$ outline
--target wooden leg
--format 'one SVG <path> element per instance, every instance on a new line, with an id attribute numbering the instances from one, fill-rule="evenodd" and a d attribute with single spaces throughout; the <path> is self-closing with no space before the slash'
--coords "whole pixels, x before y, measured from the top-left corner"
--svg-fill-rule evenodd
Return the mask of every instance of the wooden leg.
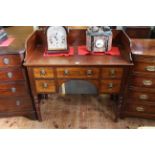
<path id="1" fill-rule="evenodd" d="M 27 115 L 24 116 L 27 117 L 29 119 L 33 120 L 37 120 L 37 117 L 35 112 L 31 113 Z"/>
<path id="2" fill-rule="evenodd" d="M 35 107 L 36 109 L 37 117 L 39 121 L 42 121 L 41 113 L 40 106 L 40 101 L 38 96 L 34 96 L 33 98 L 34 98 Z"/>

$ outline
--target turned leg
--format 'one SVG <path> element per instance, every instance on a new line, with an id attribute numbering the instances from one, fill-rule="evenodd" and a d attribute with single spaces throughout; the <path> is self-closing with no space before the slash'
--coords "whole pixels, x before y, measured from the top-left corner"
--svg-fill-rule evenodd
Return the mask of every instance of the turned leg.
<path id="1" fill-rule="evenodd" d="M 42 121 L 41 113 L 40 106 L 40 101 L 38 96 L 34 96 L 33 98 L 34 98 L 35 107 L 36 109 L 37 117 L 39 121 Z"/>

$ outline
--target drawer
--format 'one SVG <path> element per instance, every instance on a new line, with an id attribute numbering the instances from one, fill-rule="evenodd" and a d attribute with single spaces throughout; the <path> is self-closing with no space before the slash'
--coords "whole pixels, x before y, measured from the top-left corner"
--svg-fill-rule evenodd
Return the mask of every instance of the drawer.
<path id="1" fill-rule="evenodd" d="M 37 93 L 52 93 L 56 92 L 56 86 L 54 80 L 35 80 L 36 90 Z"/>
<path id="2" fill-rule="evenodd" d="M 134 103 L 127 103 L 129 104 L 125 105 L 125 111 L 133 112 L 140 113 L 144 113 L 155 114 L 155 106 L 151 105 L 153 106 L 149 105 L 142 105 Z"/>
<path id="3" fill-rule="evenodd" d="M 31 97 L 14 97 L 10 98 L 0 98 L 0 113 L 5 112 L 14 112 L 25 111 L 29 110 L 33 111 L 33 107 L 32 102 L 30 98 Z"/>
<path id="4" fill-rule="evenodd" d="M 21 55 L 1 55 L 0 58 L 0 67 L 11 66 L 21 66 L 21 61 L 22 63 L 20 56 Z"/>
<path id="5" fill-rule="evenodd" d="M 23 72 L 22 69 L 18 68 L 19 69 L 12 69 L 8 68 L 10 69 L 1 69 L 0 72 L 0 82 L 7 81 L 22 80 L 24 80 Z"/>
<path id="6" fill-rule="evenodd" d="M 147 77 L 142 78 L 137 76 L 133 76 L 133 78 L 131 78 L 131 85 L 134 86 L 148 88 L 155 88 L 155 78 L 151 78 Z"/>
<path id="7" fill-rule="evenodd" d="M 81 67 L 61 67 L 63 68 L 58 68 L 56 69 L 57 73 L 57 77 L 60 78 L 72 78 L 76 79 L 81 78 L 99 78 L 99 68 L 95 68 Z"/>
<path id="8" fill-rule="evenodd" d="M 133 71 L 138 72 L 152 73 L 155 73 L 155 63 L 135 63 Z"/>
<path id="9" fill-rule="evenodd" d="M 130 91 L 128 95 L 128 99 L 131 100 L 137 101 L 140 102 L 148 101 L 151 102 L 155 102 L 155 93 L 142 92 Z"/>
<path id="10" fill-rule="evenodd" d="M 35 78 L 53 78 L 54 77 L 54 73 L 53 68 L 47 67 L 36 67 L 38 68 L 33 68 L 33 73 Z"/>
<path id="11" fill-rule="evenodd" d="M 123 68 L 115 67 L 104 67 L 106 68 L 102 68 L 101 75 L 102 78 L 120 78 L 118 79 L 122 78 L 123 74 Z"/>
<path id="12" fill-rule="evenodd" d="M 18 82 L 14 83 L 10 82 L 8 83 L 1 83 L 0 86 L 0 96 L 10 96 L 8 97 L 15 96 L 19 96 L 23 95 L 28 94 L 28 90 L 26 86 L 25 82 Z"/>
<path id="13" fill-rule="evenodd" d="M 101 87 L 100 92 L 103 93 L 119 93 L 120 92 L 121 84 L 121 80 L 102 80 L 101 83 Z"/>

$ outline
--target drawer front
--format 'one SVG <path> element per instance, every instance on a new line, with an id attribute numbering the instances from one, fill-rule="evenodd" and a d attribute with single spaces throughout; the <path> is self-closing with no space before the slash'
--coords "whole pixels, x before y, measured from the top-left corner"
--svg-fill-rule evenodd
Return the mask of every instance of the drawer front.
<path id="1" fill-rule="evenodd" d="M 11 98 L 0 98 L 0 113 L 5 112 L 16 112 L 29 110 L 33 111 L 33 107 L 31 99 L 28 97 L 21 97 L 23 98 L 19 97 L 21 98 L 17 97 L 12 97 L 14 98 L 9 99 Z"/>
<path id="2" fill-rule="evenodd" d="M 123 74 L 123 68 L 120 68 L 116 67 L 118 68 L 114 67 L 115 68 L 111 67 L 104 67 L 106 68 L 102 68 L 101 75 L 102 78 L 120 78 L 118 79 L 122 78 Z"/>
<path id="3" fill-rule="evenodd" d="M 129 100 L 134 100 L 140 102 L 147 101 L 151 102 L 155 102 L 155 94 L 153 93 L 142 92 L 138 92 L 130 91 L 128 97 Z"/>
<path id="4" fill-rule="evenodd" d="M 19 96 L 28 94 L 28 90 L 25 83 L 23 82 L 18 82 L 16 83 L 4 83 L 0 84 L 0 96 Z"/>
<path id="5" fill-rule="evenodd" d="M 92 68 L 84 67 L 86 68 L 74 67 L 63 67 L 65 68 L 61 67 L 63 68 L 58 68 L 56 69 L 57 73 L 57 77 L 60 78 L 76 78 L 74 79 L 83 78 L 98 78 L 99 76 L 99 68 Z"/>
<path id="6" fill-rule="evenodd" d="M 22 69 L 18 68 L 19 69 L 4 69 L 0 70 L 0 81 L 9 81 L 20 80 L 24 80 L 24 77 Z"/>
<path id="7" fill-rule="evenodd" d="M 119 93 L 120 92 L 121 84 L 121 80 L 102 80 L 101 83 L 101 87 L 100 92 L 103 93 Z"/>
<path id="8" fill-rule="evenodd" d="M 21 60 L 19 55 L 1 55 L 0 58 L 0 67 L 11 66 L 20 66 L 21 64 Z"/>
<path id="9" fill-rule="evenodd" d="M 138 72 L 152 73 L 155 73 L 155 63 L 135 63 L 133 71 Z"/>
<path id="10" fill-rule="evenodd" d="M 56 86 L 54 80 L 35 80 L 36 90 L 37 93 L 52 93 L 56 92 Z"/>
<path id="11" fill-rule="evenodd" d="M 144 78 L 138 77 L 133 77 L 131 80 L 131 85 L 134 86 L 142 87 L 147 88 L 155 88 L 155 79 L 153 78 L 148 78 L 150 77 L 146 78 L 148 77 Z"/>
<path id="12" fill-rule="evenodd" d="M 33 73 L 35 78 L 53 78 L 54 77 L 54 73 L 53 68 L 47 67 L 36 67 L 38 68 L 33 68 Z"/>
<path id="13" fill-rule="evenodd" d="M 138 113 L 142 113 L 155 114 L 155 106 L 147 105 L 141 105 L 134 103 L 128 103 L 125 107 L 125 111 L 134 112 Z"/>

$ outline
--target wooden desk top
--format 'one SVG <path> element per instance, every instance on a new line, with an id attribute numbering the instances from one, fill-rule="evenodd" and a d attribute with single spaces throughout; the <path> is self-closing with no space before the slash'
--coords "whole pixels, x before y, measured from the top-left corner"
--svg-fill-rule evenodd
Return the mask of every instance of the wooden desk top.
<path id="1" fill-rule="evenodd" d="M 16 54 L 20 52 L 24 52 L 25 50 L 25 43 L 26 39 L 28 36 L 28 35 L 32 33 L 33 29 L 33 27 L 31 26 L 17 26 L 13 27 L 5 28 L 5 30 L 8 34 L 8 36 L 11 36 L 15 38 L 15 40 L 9 45 L 11 46 L 5 47 L 0 47 L 0 54 Z"/>
<path id="2" fill-rule="evenodd" d="M 112 56 L 108 55 L 100 56 L 89 55 L 83 56 L 78 55 L 76 49 L 74 50 L 76 51 L 74 55 L 72 56 L 67 57 L 63 56 L 57 57 L 54 56 L 46 57 L 43 56 L 43 51 L 40 49 L 36 49 L 32 54 L 27 60 L 24 65 L 29 66 L 64 66 L 89 66 L 94 65 L 92 66 L 109 65 L 132 65 L 132 63 L 130 63 L 124 59 L 120 56 Z"/>
<path id="3" fill-rule="evenodd" d="M 155 39 L 132 39 L 132 53 L 135 55 L 152 56 L 155 56 Z"/>

